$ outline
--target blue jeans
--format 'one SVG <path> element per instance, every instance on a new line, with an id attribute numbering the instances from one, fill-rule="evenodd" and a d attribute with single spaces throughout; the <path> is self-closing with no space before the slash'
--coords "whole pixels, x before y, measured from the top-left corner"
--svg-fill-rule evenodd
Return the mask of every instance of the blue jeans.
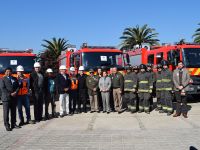
<path id="1" fill-rule="evenodd" d="M 24 106 L 26 114 L 27 120 L 28 121 L 32 120 L 31 119 L 30 112 L 30 101 L 28 96 L 26 95 L 22 95 L 24 96 L 18 96 L 18 110 L 19 118 L 21 122 L 24 122 L 24 120 L 22 106 Z"/>

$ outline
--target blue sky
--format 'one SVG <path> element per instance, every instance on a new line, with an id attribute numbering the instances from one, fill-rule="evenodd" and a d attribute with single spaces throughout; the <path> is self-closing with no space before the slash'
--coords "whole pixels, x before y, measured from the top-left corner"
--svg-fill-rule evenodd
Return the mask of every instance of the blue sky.
<path id="1" fill-rule="evenodd" d="M 35 52 L 41 51 L 44 48 L 40 46 L 43 43 L 42 39 L 50 39 L 53 37 L 60 37 L 69 40 L 69 43 L 74 44 L 79 48 L 82 43 L 86 42 L 90 45 L 106 45 L 115 46 L 119 45 L 121 40 L 119 38 L 126 27 L 130 27 L 147 24 L 151 27 L 156 29 L 159 34 L 158 38 L 159 38 L 161 42 L 172 43 L 184 38 L 188 41 L 192 41 L 192 36 L 194 32 L 198 27 L 197 23 L 200 23 L 200 0 L 166 0 L 168 1 L 160 0 L 143 0 L 138 1 L 134 0 L 12 0 L 0 1 L 0 3 L 0 48 L 21 49 L 33 48 Z"/>

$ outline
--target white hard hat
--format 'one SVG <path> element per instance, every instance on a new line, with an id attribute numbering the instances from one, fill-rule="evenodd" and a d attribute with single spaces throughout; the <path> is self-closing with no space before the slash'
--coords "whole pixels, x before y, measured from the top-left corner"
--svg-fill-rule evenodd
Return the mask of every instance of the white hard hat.
<path id="1" fill-rule="evenodd" d="M 84 67 L 82 66 L 80 66 L 79 69 L 79 71 L 84 71 Z"/>
<path id="2" fill-rule="evenodd" d="M 41 66 L 39 62 L 35 62 L 34 64 L 34 68 L 42 67 Z"/>
<path id="3" fill-rule="evenodd" d="M 61 65 L 59 68 L 59 70 L 66 70 L 66 66 L 65 65 Z"/>
<path id="4" fill-rule="evenodd" d="M 24 71 L 24 70 L 23 66 L 19 65 L 18 67 L 17 65 L 16 71 Z"/>
<path id="5" fill-rule="evenodd" d="M 75 68 L 74 67 L 70 67 L 70 71 L 75 71 Z"/>
<path id="6" fill-rule="evenodd" d="M 49 68 L 45 71 L 48 73 L 53 73 L 53 70 L 50 68 Z"/>

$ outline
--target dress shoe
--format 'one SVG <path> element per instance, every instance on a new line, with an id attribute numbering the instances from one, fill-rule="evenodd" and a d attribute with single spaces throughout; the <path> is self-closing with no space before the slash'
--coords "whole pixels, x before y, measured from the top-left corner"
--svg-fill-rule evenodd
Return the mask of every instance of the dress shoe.
<path id="1" fill-rule="evenodd" d="M 90 113 L 94 113 L 94 111 L 90 111 Z"/>
<path id="2" fill-rule="evenodd" d="M 8 126 L 5 127 L 7 131 L 12 131 L 12 129 Z"/>
<path id="3" fill-rule="evenodd" d="M 109 112 L 108 110 L 107 114 L 111 113 Z"/>
<path id="4" fill-rule="evenodd" d="M 187 114 L 185 112 L 183 115 L 184 118 L 188 118 Z"/>
<path id="5" fill-rule="evenodd" d="M 26 124 L 35 124 L 35 121 L 33 120 L 28 120 L 27 119 Z"/>
<path id="6" fill-rule="evenodd" d="M 180 113 L 176 113 L 172 116 L 175 117 L 181 116 L 180 115 Z"/>
<path id="7" fill-rule="evenodd" d="M 64 116 L 65 115 L 60 115 L 60 118 L 63 118 Z"/>
<path id="8" fill-rule="evenodd" d="M 16 125 L 11 125 L 11 129 L 13 129 L 13 128 L 17 129 L 21 128 L 21 127 L 15 124 Z"/>
<path id="9" fill-rule="evenodd" d="M 173 113 L 169 112 L 168 111 L 167 116 L 169 116 Z"/>
<path id="10" fill-rule="evenodd" d="M 23 126 L 25 124 L 22 120 L 19 124 L 19 126 Z"/>

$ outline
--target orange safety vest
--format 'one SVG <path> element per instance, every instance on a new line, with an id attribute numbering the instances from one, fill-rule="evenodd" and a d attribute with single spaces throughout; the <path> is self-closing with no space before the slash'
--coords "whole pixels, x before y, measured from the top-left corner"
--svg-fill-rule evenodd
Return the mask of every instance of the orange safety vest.
<path id="1" fill-rule="evenodd" d="M 22 86 L 19 90 L 18 95 L 22 96 L 23 95 L 27 95 L 28 93 L 28 78 L 24 77 L 23 78 L 22 80 L 21 78 L 22 82 Z"/>
<path id="2" fill-rule="evenodd" d="M 78 88 L 78 80 L 76 79 L 71 79 L 71 90 L 77 90 Z"/>

